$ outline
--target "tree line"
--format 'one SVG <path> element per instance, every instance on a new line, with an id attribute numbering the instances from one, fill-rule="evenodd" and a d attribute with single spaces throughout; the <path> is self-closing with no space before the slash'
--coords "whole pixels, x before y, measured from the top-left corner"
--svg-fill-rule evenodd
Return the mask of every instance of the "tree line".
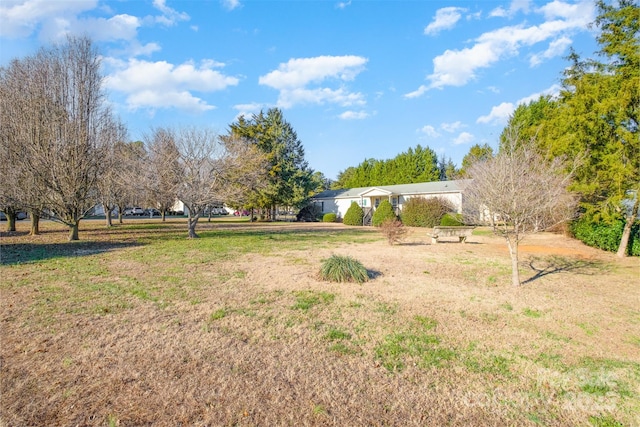
<path id="1" fill-rule="evenodd" d="M 310 169 L 304 157 L 304 149 L 292 127 L 277 108 L 247 118 L 242 117 L 228 127 L 228 134 L 220 135 L 210 129 L 189 127 L 175 128 L 163 127 L 150 130 L 141 141 L 129 142 L 127 128 L 112 110 L 105 93 L 99 52 L 88 37 L 69 37 L 61 44 L 41 48 L 35 55 L 12 60 L 9 65 L 0 69 L 0 208 L 7 215 L 9 228 L 15 230 L 15 213 L 25 210 L 31 214 L 31 234 L 39 234 L 39 218 L 50 219 L 69 226 L 69 240 L 78 240 L 79 223 L 99 204 L 103 206 L 108 227 L 112 225 L 111 211 L 119 210 L 121 219 L 125 207 L 142 205 L 158 208 L 164 214 L 178 199 L 188 208 L 188 237 L 197 237 L 196 226 L 201 215 L 210 205 L 226 203 L 233 206 L 259 210 L 267 217 L 273 216 L 277 206 L 298 206 L 327 184 L 323 175 Z"/>

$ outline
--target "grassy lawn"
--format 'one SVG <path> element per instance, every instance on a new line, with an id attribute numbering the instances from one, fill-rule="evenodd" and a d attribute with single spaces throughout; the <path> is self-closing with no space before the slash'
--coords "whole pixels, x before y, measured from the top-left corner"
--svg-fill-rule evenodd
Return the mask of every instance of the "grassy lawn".
<path id="1" fill-rule="evenodd" d="M 523 243 L 520 274 L 527 284 L 517 289 L 510 285 L 510 261 L 503 243 L 489 233 L 475 233 L 468 243 L 431 244 L 424 230 L 413 230 L 404 245 L 389 246 L 376 230 L 332 224 L 258 223 L 203 220 L 198 228 L 201 239 L 187 240 L 185 220 L 134 219 L 107 230 L 100 220 L 81 223 L 80 242 L 66 242 L 66 229 L 44 221 L 42 236 L 26 236 L 27 224 L 19 221 L 17 234 L 3 233 L 0 242 L 0 426 L 135 425 L 463 425 L 640 426 L 640 263 L 637 258 L 620 260 L 559 235 L 544 234 Z M 318 275 L 322 260 L 335 254 L 353 256 L 366 266 L 372 279 L 363 284 L 322 282 Z"/>

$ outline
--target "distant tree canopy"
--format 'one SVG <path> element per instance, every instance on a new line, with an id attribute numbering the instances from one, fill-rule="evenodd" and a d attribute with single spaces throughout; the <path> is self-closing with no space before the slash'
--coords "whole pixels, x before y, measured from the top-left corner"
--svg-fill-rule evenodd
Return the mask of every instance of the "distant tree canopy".
<path id="1" fill-rule="evenodd" d="M 377 185 L 390 185 L 437 181 L 442 177 L 449 178 L 454 174 L 455 166 L 451 161 L 445 162 L 444 158 L 439 163 L 437 155 L 432 149 L 418 145 L 414 148 L 410 148 L 407 152 L 399 154 L 394 159 L 384 160 L 367 159 L 355 167 L 350 167 L 339 173 L 338 178 L 332 185 L 334 189 L 372 186 Z"/>

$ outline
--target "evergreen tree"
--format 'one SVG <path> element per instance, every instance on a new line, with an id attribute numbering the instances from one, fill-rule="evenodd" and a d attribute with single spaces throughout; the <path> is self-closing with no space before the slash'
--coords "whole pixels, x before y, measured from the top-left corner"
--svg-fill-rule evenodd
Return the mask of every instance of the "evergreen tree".
<path id="1" fill-rule="evenodd" d="M 313 179 L 313 173 L 304 157 L 304 149 L 293 128 L 284 118 L 281 110 L 274 108 L 253 116 L 250 120 L 240 117 L 237 122 L 230 125 L 230 134 L 225 138 L 236 137 L 243 138 L 255 144 L 266 154 L 269 166 L 268 183 L 266 188 L 255 193 L 250 202 L 252 206 L 267 209 L 272 218 L 277 206 L 302 206 L 317 187 Z"/>

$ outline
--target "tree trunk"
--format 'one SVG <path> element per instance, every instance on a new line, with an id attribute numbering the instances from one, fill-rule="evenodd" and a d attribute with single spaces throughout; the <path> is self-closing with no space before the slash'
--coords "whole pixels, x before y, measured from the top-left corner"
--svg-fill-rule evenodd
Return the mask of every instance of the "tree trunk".
<path id="1" fill-rule="evenodd" d="M 162 220 L 162 222 L 165 222 L 166 220 L 166 210 L 162 210 L 161 214 Z"/>
<path id="2" fill-rule="evenodd" d="M 104 204 L 103 208 L 105 212 L 106 224 L 107 227 L 110 228 L 113 226 L 112 222 L 112 218 L 111 213 L 112 209 L 109 207 L 105 205 Z"/>
<path id="3" fill-rule="evenodd" d="M 31 212 L 30 215 L 30 235 L 39 235 L 39 226 L 40 216 L 33 212 Z"/>
<path id="4" fill-rule="evenodd" d="M 78 221 L 73 224 L 69 226 L 69 241 L 75 241 L 79 240 L 79 221 Z"/>
<path id="5" fill-rule="evenodd" d="M 10 232 L 15 232 L 16 230 L 16 211 L 12 209 L 6 209 L 5 213 L 7 220 L 7 231 Z"/>
<path id="6" fill-rule="evenodd" d="M 198 221 L 198 217 L 193 218 L 190 214 L 188 217 L 188 237 L 191 238 L 199 238 L 195 231 L 196 226 Z"/>
<path id="7" fill-rule="evenodd" d="M 518 241 L 516 238 L 513 242 L 507 235 L 507 242 L 508 244 L 512 267 L 512 286 L 520 286 L 520 282 L 518 260 Z"/>
<path id="8" fill-rule="evenodd" d="M 636 196 L 634 205 L 632 209 L 631 215 L 628 216 L 623 230 L 619 247 L 617 251 L 617 257 L 623 257 L 627 256 L 627 249 L 629 242 L 632 228 L 635 221 L 638 216 L 638 214 L 640 207 L 640 194 L 637 194 Z"/>

